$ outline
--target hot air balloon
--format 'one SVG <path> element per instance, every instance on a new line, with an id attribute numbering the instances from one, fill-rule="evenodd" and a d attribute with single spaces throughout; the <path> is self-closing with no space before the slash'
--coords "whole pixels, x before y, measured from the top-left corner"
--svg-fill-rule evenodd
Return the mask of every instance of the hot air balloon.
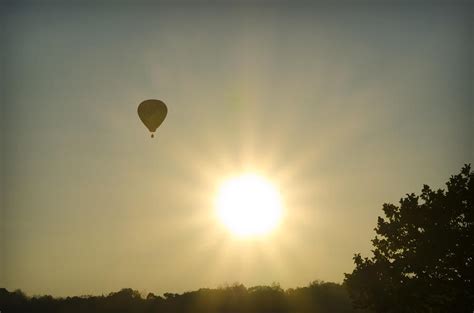
<path id="1" fill-rule="evenodd" d="M 162 124 L 167 114 L 167 108 L 164 102 L 160 100 L 150 99 L 144 101 L 140 103 L 137 110 L 140 119 L 152 134 L 151 135 L 152 139 L 154 137 L 154 133 L 158 127 Z"/>

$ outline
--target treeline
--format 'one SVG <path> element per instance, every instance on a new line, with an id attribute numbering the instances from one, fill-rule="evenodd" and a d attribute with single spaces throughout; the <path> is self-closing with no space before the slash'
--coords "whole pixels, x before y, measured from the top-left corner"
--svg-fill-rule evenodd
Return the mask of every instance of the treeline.
<path id="1" fill-rule="evenodd" d="M 235 285 L 223 288 L 213 289 L 202 289 L 181 294 L 165 293 L 162 297 L 150 293 L 145 297 L 135 290 L 131 289 L 123 289 L 105 296 L 88 296 L 60 298 L 54 298 L 50 296 L 28 297 L 19 290 L 10 292 L 5 289 L 0 289 L 0 311 L 8 313 L 20 312 L 25 313 L 41 312 L 64 313 L 88 312 L 115 313 L 143 313 L 147 312 L 162 313 L 280 313 L 302 313 L 306 312 L 331 313 L 343 313 L 354 312 L 346 289 L 340 284 L 324 282 L 315 282 L 306 287 L 284 290 L 279 285 L 265 286 L 259 286 L 247 288 L 242 285 Z"/>

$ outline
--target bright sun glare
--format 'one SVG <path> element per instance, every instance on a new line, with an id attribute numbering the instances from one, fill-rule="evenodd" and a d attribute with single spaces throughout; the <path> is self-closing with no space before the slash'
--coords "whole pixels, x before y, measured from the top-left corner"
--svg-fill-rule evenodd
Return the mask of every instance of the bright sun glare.
<path id="1" fill-rule="evenodd" d="M 283 208 L 280 194 L 270 181 L 256 174 L 245 174 L 226 181 L 221 185 L 217 194 L 216 203 L 216 208 L 219 219 L 233 234 L 242 237 L 254 236 L 267 234 L 275 228 L 281 220 Z"/>

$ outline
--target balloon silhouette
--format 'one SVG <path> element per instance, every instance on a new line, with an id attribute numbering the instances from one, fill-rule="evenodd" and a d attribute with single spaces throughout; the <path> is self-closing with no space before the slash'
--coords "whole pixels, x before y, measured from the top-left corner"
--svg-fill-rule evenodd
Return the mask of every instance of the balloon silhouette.
<path id="1" fill-rule="evenodd" d="M 144 101 L 140 103 L 137 110 L 140 119 L 143 123 L 149 130 L 152 134 L 151 135 L 152 139 L 154 137 L 154 133 L 158 127 L 162 124 L 167 114 L 167 108 L 164 102 L 158 100 L 150 99 Z"/>

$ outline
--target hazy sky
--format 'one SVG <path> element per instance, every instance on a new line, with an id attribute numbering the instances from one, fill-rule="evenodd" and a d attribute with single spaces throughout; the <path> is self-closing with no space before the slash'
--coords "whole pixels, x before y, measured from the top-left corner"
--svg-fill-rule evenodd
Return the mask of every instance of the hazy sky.
<path id="1" fill-rule="evenodd" d="M 108 293 L 126 287 L 158 293 L 184 291 L 239 282 L 248 285 L 279 283 L 285 288 L 304 285 L 315 279 L 339 282 L 353 267 L 353 253 L 369 254 L 375 225 L 384 202 L 396 203 L 406 193 L 420 191 L 423 183 L 439 187 L 465 163 L 473 162 L 472 47 L 472 6 L 424 5 L 336 5 L 330 6 L 297 4 L 143 5 L 110 4 L 96 5 L 6 5 L 2 7 L 1 211 L 0 220 L 0 287 L 20 288 L 30 294 L 52 294 L 56 296 Z M 234 239 L 216 219 L 213 204 L 217 187 L 224 178 L 247 171 L 257 171 L 280 187 L 285 207 L 285 220 L 271 236 L 250 240 Z M 153 141 L 136 115 L 137 104 L 148 98 L 162 99 L 168 106 L 168 116 Z"/>

